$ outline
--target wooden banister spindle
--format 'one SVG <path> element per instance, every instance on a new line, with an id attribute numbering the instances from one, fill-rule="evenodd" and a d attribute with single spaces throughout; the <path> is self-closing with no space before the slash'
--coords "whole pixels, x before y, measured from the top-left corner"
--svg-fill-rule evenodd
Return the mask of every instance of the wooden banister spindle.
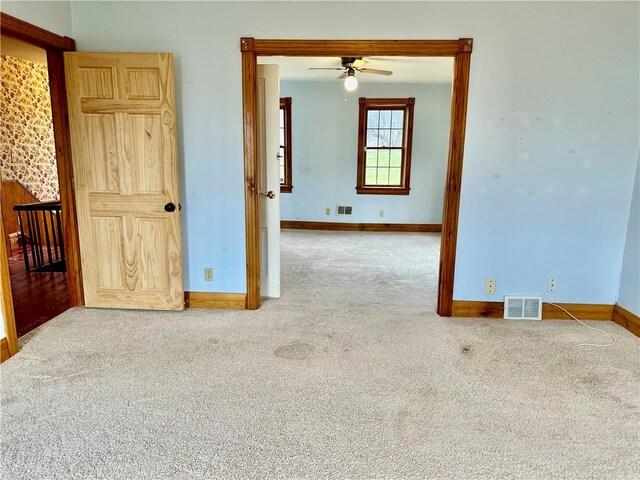
<path id="1" fill-rule="evenodd" d="M 27 271 L 53 271 L 66 272 L 66 258 L 60 217 L 61 207 L 60 202 L 52 201 L 18 205 L 13 206 L 13 210 L 17 211 L 20 224 L 20 229 L 23 242 L 23 251 L 25 258 L 25 267 Z M 26 243 L 27 239 L 31 250 L 30 255 Z"/>

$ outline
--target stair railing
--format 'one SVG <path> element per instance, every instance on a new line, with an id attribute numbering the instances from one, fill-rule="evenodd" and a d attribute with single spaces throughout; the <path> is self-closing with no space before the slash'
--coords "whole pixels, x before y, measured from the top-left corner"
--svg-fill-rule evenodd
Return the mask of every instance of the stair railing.
<path id="1" fill-rule="evenodd" d="M 59 201 L 51 201 L 17 205 L 12 208 L 18 213 L 20 229 L 20 240 L 23 250 L 26 272 L 66 272 L 66 261 L 60 216 L 61 208 Z"/>

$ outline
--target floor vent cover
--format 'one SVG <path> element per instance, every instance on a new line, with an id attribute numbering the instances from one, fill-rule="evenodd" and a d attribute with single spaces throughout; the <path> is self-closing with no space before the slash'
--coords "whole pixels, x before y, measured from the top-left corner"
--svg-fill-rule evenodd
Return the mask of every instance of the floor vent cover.
<path id="1" fill-rule="evenodd" d="M 504 319 L 529 320 L 542 320 L 542 297 L 536 296 L 504 296 Z"/>
<path id="2" fill-rule="evenodd" d="M 346 206 L 338 205 L 336 208 L 336 215 L 352 215 L 352 206 Z"/>

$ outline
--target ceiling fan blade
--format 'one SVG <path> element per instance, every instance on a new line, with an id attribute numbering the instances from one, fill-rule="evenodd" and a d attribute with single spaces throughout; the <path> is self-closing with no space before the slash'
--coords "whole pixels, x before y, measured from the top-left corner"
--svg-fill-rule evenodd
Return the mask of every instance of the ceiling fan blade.
<path id="1" fill-rule="evenodd" d="M 343 70 L 343 68 L 342 67 L 330 68 L 326 68 L 310 67 L 309 70 Z"/>
<path id="2" fill-rule="evenodd" d="M 357 59 L 352 63 L 352 67 L 356 68 L 360 68 L 364 66 L 367 62 L 361 59 Z"/>
<path id="3" fill-rule="evenodd" d="M 365 73 L 376 74 L 390 76 L 394 72 L 386 70 L 382 70 L 367 68 L 362 68 L 357 70 L 363 73 Z"/>
<path id="4" fill-rule="evenodd" d="M 336 78 L 340 80 L 346 78 L 348 76 L 347 72 L 345 72 L 338 77 Z"/>

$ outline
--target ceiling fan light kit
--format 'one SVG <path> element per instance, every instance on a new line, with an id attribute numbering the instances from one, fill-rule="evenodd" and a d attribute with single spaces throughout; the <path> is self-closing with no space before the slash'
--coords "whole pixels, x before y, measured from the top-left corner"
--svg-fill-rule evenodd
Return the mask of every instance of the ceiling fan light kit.
<path id="1" fill-rule="evenodd" d="M 358 85 L 358 81 L 355 76 L 355 72 L 383 75 L 387 76 L 392 75 L 393 71 L 366 68 L 362 68 L 367 62 L 361 59 L 363 57 L 341 57 L 342 67 L 328 68 L 308 68 L 311 70 L 343 70 L 343 74 L 338 78 L 340 79 L 345 78 L 344 85 L 345 90 L 351 92 L 355 91 Z"/>
<path id="2" fill-rule="evenodd" d="M 345 90 L 349 92 L 352 92 L 356 90 L 358 85 L 358 81 L 353 70 L 354 69 L 350 69 L 346 78 L 345 77 L 344 86 Z"/>

